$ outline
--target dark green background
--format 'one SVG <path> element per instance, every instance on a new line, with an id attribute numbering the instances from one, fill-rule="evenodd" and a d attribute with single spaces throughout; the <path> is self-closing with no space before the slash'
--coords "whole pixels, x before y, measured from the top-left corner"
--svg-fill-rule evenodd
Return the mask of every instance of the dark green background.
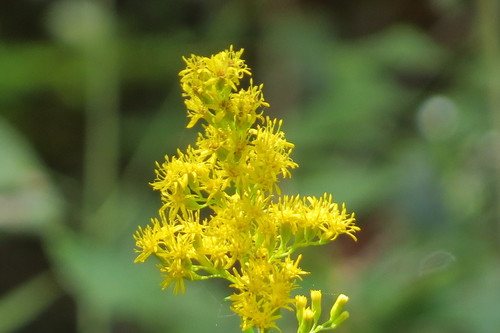
<path id="1" fill-rule="evenodd" d="M 351 296 L 347 307 L 352 316 L 338 332 L 493 333 L 500 328 L 498 304 L 500 297 L 500 179 L 500 97 L 499 6 L 496 0 L 466 1 L 457 0 L 301 1 L 132 0 L 122 1 L 2 1 L 0 3 L 0 332 L 239 332 L 239 318 L 229 311 L 228 286 L 222 281 L 188 283 L 186 296 L 160 290 L 161 277 L 152 263 L 134 264 L 132 232 L 155 216 L 161 202 L 147 185 L 154 177 L 154 162 L 194 141 L 197 131 L 184 129 L 187 122 L 177 75 L 183 67 L 181 56 L 214 54 L 230 46 L 245 48 L 244 56 L 253 71 L 254 83 L 264 83 L 264 96 L 271 106 L 266 113 L 283 119 L 287 138 L 297 146 L 292 157 L 300 164 L 292 179 L 281 183 L 284 194 L 320 195 L 327 192 L 356 212 L 361 230 L 357 244 L 346 237 L 328 246 L 304 250 L 303 267 L 313 273 L 302 281 L 303 291 L 323 289 L 326 308 L 340 292 Z M 294 331 L 293 317 L 287 313 L 280 324 L 286 333 Z"/>

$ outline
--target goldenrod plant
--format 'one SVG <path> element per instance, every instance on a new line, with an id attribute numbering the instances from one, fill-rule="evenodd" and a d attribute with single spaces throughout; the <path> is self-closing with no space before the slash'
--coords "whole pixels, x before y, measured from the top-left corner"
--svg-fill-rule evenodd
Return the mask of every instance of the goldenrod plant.
<path id="1" fill-rule="evenodd" d="M 360 230 L 355 224 L 354 213 L 348 213 L 344 204 L 333 203 L 331 194 L 324 194 L 320 198 L 282 195 L 278 185 L 280 178 L 292 177 L 290 170 L 299 166 L 289 157 L 295 145 L 287 141 L 281 127 L 283 122 L 263 115 L 262 109 L 270 105 L 263 100 L 262 85 L 254 85 L 250 78 L 248 89 L 239 88 L 241 79 L 252 74 L 242 57 L 243 49 L 236 51 L 232 47 L 208 58 L 195 55 L 184 59 L 187 67 L 179 73 L 189 119 L 188 128 L 194 127 L 199 121 L 203 122 L 195 144 L 157 164 L 156 180 L 150 185 L 161 194 L 162 205 L 157 216 L 146 228 L 139 227 L 135 237 L 138 255 L 135 262 L 143 262 L 153 254 L 159 261 L 158 267 L 163 276 L 162 288 L 172 285 L 175 293 L 185 292 L 185 281 L 219 278 L 227 280 L 234 293 L 227 298 L 232 302 L 231 309 L 241 317 L 241 331 L 264 333 L 279 329 L 276 322 L 281 316 L 282 309 L 296 311 L 298 322 L 297 333 L 311 333 L 335 328 L 349 316 L 343 309 L 348 298 L 341 293 L 332 307 L 326 322 L 319 324 L 321 312 L 321 291 L 311 290 L 309 307 L 307 297 L 300 295 L 292 297 L 291 292 L 298 287 L 297 282 L 307 273 L 298 266 L 303 256 L 296 253 L 303 247 L 326 244 L 345 234 L 356 240 L 355 233 Z"/>

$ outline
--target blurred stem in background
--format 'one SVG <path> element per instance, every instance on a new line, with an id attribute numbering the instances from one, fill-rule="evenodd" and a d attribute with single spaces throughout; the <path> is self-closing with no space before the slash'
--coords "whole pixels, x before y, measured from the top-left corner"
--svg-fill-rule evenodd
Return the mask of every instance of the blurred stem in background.
<path id="1" fill-rule="evenodd" d="M 88 22 L 84 22 L 87 28 L 93 24 L 97 25 L 93 36 L 89 36 L 88 42 L 82 49 L 85 60 L 86 108 L 85 112 L 86 118 L 84 158 L 83 201 L 82 227 L 84 234 L 94 239 L 102 239 L 107 237 L 101 233 L 110 228 L 100 228 L 105 222 L 102 214 L 97 214 L 101 207 L 117 184 L 118 170 L 119 133 L 118 92 L 118 74 L 115 39 L 113 35 L 113 19 L 108 1 L 103 1 L 103 6 L 95 7 L 96 13 L 90 13 Z M 110 314 L 100 308 L 98 312 L 92 305 L 85 302 L 86 297 L 79 297 L 78 328 L 81 333 L 97 332 L 102 333 L 111 332 L 112 323 Z M 97 18 L 96 23 L 93 18 Z"/>
<path id="2" fill-rule="evenodd" d="M 117 43 L 115 32 L 115 18 L 113 14 L 110 1 L 92 2 L 83 0 L 61 2 L 54 5 L 50 19 L 50 23 L 54 34 L 60 39 L 75 47 L 80 53 L 84 62 L 85 98 L 85 136 L 84 159 L 83 198 L 81 205 L 82 235 L 87 236 L 93 242 L 106 241 L 112 222 L 101 212 L 117 184 L 118 171 L 119 135 L 118 86 Z M 99 304 L 98 309 L 86 295 L 78 295 L 78 331 L 82 333 L 105 333 L 111 331 L 111 317 L 104 304 Z"/>
<path id="3" fill-rule="evenodd" d="M 484 61 L 485 75 L 487 102 L 491 115 L 491 128 L 492 134 L 491 155 L 493 178 L 493 198 L 492 203 L 494 207 L 490 227 L 493 232 L 494 238 L 493 244 L 500 245 L 500 234 L 500 43 L 499 22 L 498 18 L 500 6 L 498 0 L 478 0 L 477 20 Z"/>
<path id="4" fill-rule="evenodd" d="M 84 171 L 83 187 L 82 218 L 83 223 L 82 228 L 85 234 L 94 238 L 106 239 L 98 213 L 117 183 L 119 142 L 118 84 L 117 41 L 115 34 L 115 19 L 108 1 L 94 2 L 83 0 L 61 2 L 54 5 L 49 20 L 51 29 L 56 37 L 74 47 L 80 52 L 82 59 L 85 64 L 85 97 L 86 103 L 85 126 Z"/>
<path id="5" fill-rule="evenodd" d="M 118 97 L 118 75 L 116 49 L 113 37 L 107 34 L 102 39 L 98 38 L 94 43 L 90 43 L 83 49 L 86 63 L 86 121 L 84 167 L 84 181 L 83 186 L 84 196 L 83 219 L 84 232 L 94 237 L 99 237 L 101 221 L 97 218 L 95 213 L 103 203 L 117 183 L 119 142 L 119 117 L 117 101 Z M 107 22 L 112 21 L 111 17 L 107 17 Z"/>

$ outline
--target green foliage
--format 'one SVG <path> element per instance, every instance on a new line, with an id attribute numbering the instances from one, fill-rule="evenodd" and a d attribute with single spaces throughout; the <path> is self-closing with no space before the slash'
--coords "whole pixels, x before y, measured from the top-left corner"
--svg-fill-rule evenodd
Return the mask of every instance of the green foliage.
<path id="1" fill-rule="evenodd" d="M 16 269 L 0 266 L 16 282 L 3 289 L 0 305 L 0 327 L 5 331 L 42 331 L 31 325 L 65 293 L 76 302 L 79 332 L 108 332 L 124 323 L 141 332 L 237 332 L 239 322 L 219 300 L 227 293 L 227 285 L 214 283 L 208 287 L 192 284 L 183 298 L 158 291 L 159 280 L 155 268 L 133 265 L 131 232 L 148 221 L 158 202 L 145 183 L 153 180 L 153 162 L 195 140 L 185 129 L 185 116 L 176 76 L 183 66 L 180 55 L 192 53 L 209 55 L 232 44 L 246 49 L 256 82 L 263 82 L 270 113 L 280 113 L 288 140 L 296 145 L 293 158 L 302 166 L 294 172 L 294 180 L 281 183 L 282 192 L 316 195 L 329 191 L 356 212 L 362 231 L 355 247 L 348 245 L 341 251 L 328 248 L 314 264 L 315 279 L 304 278 L 304 288 L 324 290 L 329 301 L 341 291 L 351 296 L 347 307 L 352 317 L 338 332 L 494 332 L 500 324 L 497 313 L 499 242 L 498 128 L 493 75 L 499 71 L 494 43 L 479 48 L 479 37 L 470 32 L 466 39 L 437 28 L 463 28 L 451 23 L 456 14 L 481 27 L 486 11 L 475 18 L 461 1 L 442 1 L 434 9 L 437 17 L 434 29 L 423 30 L 405 19 L 373 31 L 364 18 L 368 4 L 342 11 L 346 18 L 327 10 L 335 3 L 305 9 L 283 8 L 266 1 L 203 2 L 125 2 L 116 8 L 86 7 L 86 16 L 63 16 L 76 8 L 48 3 L 32 26 L 39 25 L 40 32 L 12 31 L 12 22 L 26 22 L 23 12 L 12 12 L 20 18 L 2 25 L 0 51 L 0 232 L 0 245 L 19 238 L 41 240 L 43 252 L 34 254 L 50 258 L 46 272 L 34 270 L 30 279 L 18 277 Z M 110 131 L 96 138 L 94 132 L 87 132 L 89 111 L 98 108 L 120 131 L 119 136 Z M 84 177 L 90 167 L 114 176 L 105 184 Z M 84 143 L 94 138 L 104 158 L 94 156 L 91 166 Z M 389 9 L 380 2 L 380 10 L 370 12 L 376 22 Z M 479 34 L 498 36 L 498 28 L 486 29 Z M 283 331 L 295 320 L 283 315 Z M 5 252 L 19 259 L 19 248 Z M 69 25 L 82 29 L 63 32 Z M 92 191 L 104 199 L 93 200 Z M 103 58 L 114 66 L 102 66 Z"/>

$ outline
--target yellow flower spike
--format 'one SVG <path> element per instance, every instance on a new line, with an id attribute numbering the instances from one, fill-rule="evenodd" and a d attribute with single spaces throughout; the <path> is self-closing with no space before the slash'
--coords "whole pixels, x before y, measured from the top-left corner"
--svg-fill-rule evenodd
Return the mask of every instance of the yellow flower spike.
<path id="1" fill-rule="evenodd" d="M 348 317 L 347 312 L 332 309 L 335 318 L 331 317 L 328 326 L 317 325 L 321 310 L 321 292 L 311 291 L 311 308 L 307 308 L 307 299 L 304 295 L 291 298 L 291 294 L 306 272 L 298 266 L 303 256 L 294 254 L 301 247 L 326 244 L 345 233 L 356 241 L 354 234 L 360 229 L 355 224 L 354 214 L 348 213 L 345 206 L 332 202 L 332 196 L 326 194 L 318 198 L 281 195 L 279 180 L 291 177 L 291 170 L 299 166 L 290 158 L 295 145 L 286 140 L 282 127 L 283 121 L 263 115 L 263 108 L 269 107 L 263 96 L 263 84 L 254 84 L 251 78 L 246 89 L 240 88 L 240 82 L 252 73 L 241 57 L 244 49 L 236 50 L 232 47 L 209 57 L 193 55 L 183 58 L 187 67 L 179 73 L 190 129 L 201 121 L 201 130 L 194 145 L 178 151 L 175 156 L 166 156 L 164 162 L 156 164 L 156 178 L 151 184 L 152 188 L 160 193 L 161 203 L 157 218 L 145 227 L 139 227 L 134 237 L 138 254 L 135 262 L 142 262 L 154 255 L 160 262 L 158 266 L 164 278 L 161 285 L 164 289 L 173 284 L 175 293 L 185 292 L 185 280 L 226 279 L 234 291 L 230 297 L 232 310 L 241 317 L 241 330 L 249 332 L 254 328 L 267 333 L 272 328 L 279 330 L 276 323 L 282 309 L 291 310 L 295 304 L 300 333 L 305 333 L 334 328 Z M 343 304 L 340 298 L 335 309 Z"/>

